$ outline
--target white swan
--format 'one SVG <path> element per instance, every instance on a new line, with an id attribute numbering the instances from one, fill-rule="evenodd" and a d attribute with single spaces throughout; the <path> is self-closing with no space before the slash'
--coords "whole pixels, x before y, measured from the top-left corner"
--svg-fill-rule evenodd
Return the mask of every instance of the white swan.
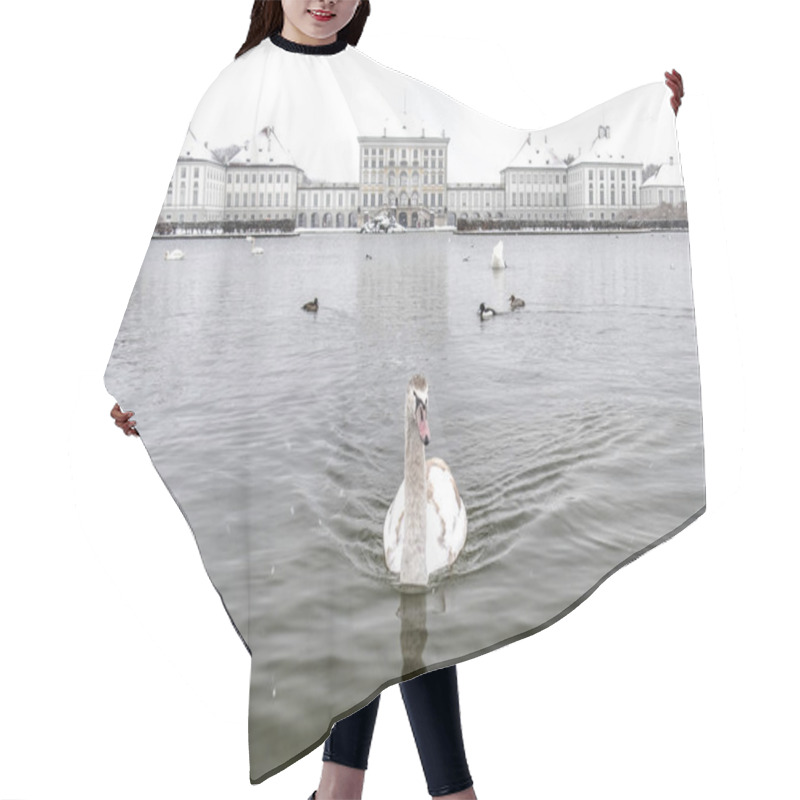
<path id="1" fill-rule="evenodd" d="M 264 249 L 260 246 L 256 246 L 254 242 L 251 247 L 251 254 L 256 255 L 260 255 L 264 253 Z"/>
<path id="2" fill-rule="evenodd" d="M 504 258 L 503 247 L 503 243 L 501 239 L 493 249 L 491 263 L 492 269 L 504 269 L 506 265 Z"/>
<path id="3" fill-rule="evenodd" d="M 452 565 L 463 548 L 467 533 L 467 515 L 453 476 L 445 462 L 438 458 L 425 459 L 425 447 L 430 441 L 428 422 L 428 386 L 424 377 L 416 375 L 408 383 L 405 407 L 405 446 L 404 479 L 387 513 L 384 526 L 384 548 L 386 564 L 389 570 L 400 575 L 400 584 L 426 586 L 431 572 Z"/>
<path id="4" fill-rule="evenodd" d="M 184 257 L 184 253 L 179 249 L 165 251 L 165 260 L 182 260 Z"/>

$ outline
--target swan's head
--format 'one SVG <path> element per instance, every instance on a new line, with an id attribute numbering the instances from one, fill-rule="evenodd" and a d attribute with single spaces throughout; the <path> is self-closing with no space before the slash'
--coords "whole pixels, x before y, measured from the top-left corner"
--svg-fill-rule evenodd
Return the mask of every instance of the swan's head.
<path id="1" fill-rule="evenodd" d="M 415 375 L 410 381 L 408 387 L 406 406 L 407 415 L 415 420 L 420 438 L 424 445 L 428 445 L 430 441 L 430 432 L 428 424 L 428 387 L 426 379 L 419 375 Z"/>

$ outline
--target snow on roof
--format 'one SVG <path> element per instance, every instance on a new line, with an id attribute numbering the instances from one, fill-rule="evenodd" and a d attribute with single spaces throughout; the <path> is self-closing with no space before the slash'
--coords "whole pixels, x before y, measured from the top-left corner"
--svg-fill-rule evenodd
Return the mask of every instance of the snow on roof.
<path id="1" fill-rule="evenodd" d="M 598 126 L 598 133 L 588 151 L 578 156 L 570 166 L 586 163 L 624 164 L 629 163 L 639 163 L 627 160 L 626 155 L 621 151 L 611 138 L 611 131 L 610 126 Z"/>
<path id="2" fill-rule="evenodd" d="M 294 160 L 289 152 L 281 143 L 274 129 L 268 126 L 261 130 L 257 135 L 255 148 L 251 147 L 251 143 L 247 141 L 229 161 L 228 164 L 234 166 L 270 165 L 281 166 L 295 166 Z"/>
<path id="3" fill-rule="evenodd" d="M 179 160 L 206 161 L 219 164 L 218 160 L 211 152 L 204 143 L 199 142 L 190 127 L 187 133 L 185 140 L 180 152 Z"/>
<path id="4" fill-rule="evenodd" d="M 532 134 L 528 134 L 527 138 L 518 152 L 506 168 L 541 168 L 545 167 L 560 168 L 566 168 L 565 162 L 557 156 L 550 146 L 546 142 L 546 136 L 543 142 L 535 141 Z"/>
<path id="5" fill-rule="evenodd" d="M 649 187 L 683 187 L 683 181 L 680 168 L 671 157 L 670 162 L 661 165 L 656 173 L 642 183 L 642 188 Z"/>

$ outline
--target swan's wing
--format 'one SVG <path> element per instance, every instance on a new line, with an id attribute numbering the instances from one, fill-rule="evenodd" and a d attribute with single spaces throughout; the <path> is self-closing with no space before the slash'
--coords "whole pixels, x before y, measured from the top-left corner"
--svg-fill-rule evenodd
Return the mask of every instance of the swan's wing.
<path id="1" fill-rule="evenodd" d="M 427 555 L 429 572 L 451 565 L 459 554 L 466 540 L 467 522 L 466 510 L 453 476 L 448 466 L 442 459 L 432 458 L 427 461 L 427 478 L 428 492 L 427 515 Z"/>
<path id="2" fill-rule="evenodd" d="M 400 486 L 394 500 L 388 510 L 384 525 L 384 550 L 387 567 L 392 572 L 399 573 L 402 553 L 402 546 L 404 534 L 404 512 L 405 508 L 404 485 L 404 480 Z"/>

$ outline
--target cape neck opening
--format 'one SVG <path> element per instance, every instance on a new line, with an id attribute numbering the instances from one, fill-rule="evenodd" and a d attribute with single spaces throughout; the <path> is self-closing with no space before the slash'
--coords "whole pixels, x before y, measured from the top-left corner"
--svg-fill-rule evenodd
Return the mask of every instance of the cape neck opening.
<path id="1" fill-rule="evenodd" d="M 323 45 L 306 45 L 297 43 L 287 39 L 279 33 L 275 33 L 270 37 L 270 41 L 276 46 L 289 52 L 311 55 L 333 55 L 343 51 L 347 47 L 347 43 L 346 39 L 341 38 L 332 43 Z"/>

